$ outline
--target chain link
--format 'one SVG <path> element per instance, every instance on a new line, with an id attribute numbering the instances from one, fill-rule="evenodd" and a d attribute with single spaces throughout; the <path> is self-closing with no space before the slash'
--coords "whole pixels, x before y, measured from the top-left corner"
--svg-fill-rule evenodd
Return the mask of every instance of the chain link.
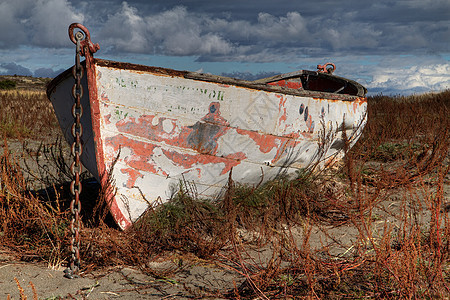
<path id="1" fill-rule="evenodd" d="M 73 178 L 70 187 L 72 195 L 72 200 L 70 206 L 72 217 L 70 227 L 72 236 L 70 249 L 71 253 L 70 265 L 68 269 L 65 270 L 65 277 L 74 278 L 80 270 L 80 235 L 81 225 L 80 214 L 81 208 L 80 195 L 82 188 L 80 180 L 80 175 L 82 171 L 82 167 L 80 159 L 82 152 L 82 144 L 81 140 L 82 132 L 82 128 L 81 119 L 83 111 L 81 103 L 81 99 L 83 95 L 83 88 L 81 84 L 81 80 L 83 76 L 84 70 L 79 58 L 82 55 L 81 42 L 86 36 L 81 32 L 79 31 L 75 33 L 76 46 L 75 65 L 73 66 L 72 73 L 75 80 L 75 83 L 72 89 L 72 95 L 75 101 L 72 108 L 72 113 L 74 120 L 71 130 L 74 140 L 71 150 L 74 159 L 70 168 Z"/>

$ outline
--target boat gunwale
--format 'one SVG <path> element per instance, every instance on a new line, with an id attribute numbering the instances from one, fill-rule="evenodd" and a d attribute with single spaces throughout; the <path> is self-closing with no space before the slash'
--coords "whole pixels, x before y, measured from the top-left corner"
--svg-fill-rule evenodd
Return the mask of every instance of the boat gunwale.
<path id="1" fill-rule="evenodd" d="M 273 77 L 260 79 L 255 81 L 250 81 L 215 75 L 186 71 L 182 71 L 159 67 L 149 66 L 137 64 L 120 62 L 109 60 L 94 58 L 94 65 L 118 69 L 150 73 L 166 76 L 177 77 L 188 79 L 227 85 L 237 86 L 252 89 L 289 95 L 333 100 L 352 101 L 365 99 L 366 89 L 361 85 L 355 81 L 337 76 L 315 71 L 300 70 L 295 72 L 277 75 Z M 294 75 L 309 74 L 318 76 L 329 77 L 339 81 L 345 81 L 355 86 L 358 91 L 358 95 L 339 94 L 335 93 L 316 91 L 288 88 L 283 86 L 269 85 L 263 81 L 280 76 L 288 76 Z M 47 96 L 50 98 L 51 93 L 61 81 L 72 75 L 72 67 L 71 67 L 54 78 L 47 86 Z M 82 62 L 83 66 L 85 66 L 85 61 Z"/>

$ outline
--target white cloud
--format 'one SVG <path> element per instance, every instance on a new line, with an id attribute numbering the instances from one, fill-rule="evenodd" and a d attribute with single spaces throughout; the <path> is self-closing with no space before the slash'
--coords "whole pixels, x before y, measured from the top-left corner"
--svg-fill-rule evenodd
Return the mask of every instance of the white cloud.
<path id="1" fill-rule="evenodd" d="M 84 21 L 84 17 L 81 13 L 77 13 L 74 7 L 66 0 L 39 0 L 34 2 L 34 6 L 31 11 L 31 15 L 28 22 L 30 27 L 31 27 L 32 41 L 35 45 L 46 47 L 59 47 L 68 45 L 69 40 L 67 31 L 68 25 L 74 22 L 82 23 Z"/>
<path id="2" fill-rule="evenodd" d="M 110 16 L 104 26 L 101 35 L 107 42 L 118 50 L 123 51 L 155 53 L 162 53 L 170 55 L 180 55 L 225 54 L 230 53 L 233 49 L 233 45 L 222 37 L 221 33 L 209 31 L 207 26 L 205 26 L 206 18 L 199 15 L 190 13 L 183 7 L 178 7 L 153 15 L 144 17 L 140 16 L 138 10 L 127 3 L 123 2 L 121 10 L 115 14 Z M 119 29 L 116 28 L 120 24 Z"/>
<path id="3" fill-rule="evenodd" d="M 117 50 L 146 53 L 160 53 L 168 55 L 205 55 L 214 60 L 213 56 L 225 57 L 232 54 L 236 57 L 243 57 L 250 52 L 259 51 L 260 45 L 266 43 L 267 46 L 282 42 L 295 43 L 300 40 L 308 39 L 308 33 L 306 27 L 306 20 L 297 12 L 290 12 L 281 17 L 276 17 L 268 13 L 259 13 L 256 24 L 245 20 L 229 20 L 191 12 L 181 5 L 171 9 L 150 15 L 142 16 L 138 10 L 127 3 L 123 1 L 120 11 L 110 15 L 101 32 L 102 40 L 107 42 Z M 118 29 L 117 24 L 122 24 Z"/>
<path id="4" fill-rule="evenodd" d="M 381 44 L 382 34 L 381 30 L 374 28 L 374 25 L 363 23 L 346 23 L 344 24 L 340 21 L 332 18 L 328 20 L 324 20 L 320 19 L 316 20 L 317 28 L 321 28 L 314 34 L 315 39 L 328 43 L 333 50 L 359 49 L 363 48 L 368 49 L 375 49 Z"/>
<path id="5" fill-rule="evenodd" d="M 306 20 L 297 12 L 288 12 L 286 17 L 276 17 L 268 13 L 259 13 L 258 18 L 258 23 L 255 25 L 251 25 L 250 29 L 260 38 L 267 41 L 280 41 L 293 40 L 301 38 L 307 35 Z"/>
<path id="6" fill-rule="evenodd" d="M 107 43 L 114 45 L 118 50 L 136 52 L 150 51 L 146 29 L 145 20 L 139 16 L 136 8 L 131 7 L 125 2 L 123 2 L 121 10 L 115 14 L 109 16 L 107 21 L 104 25 L 100 35 L 101 35 L 99 39 Z"/>
<path id="7" fill-rule="evenodd" d="M 84 18 L 81 13 L 77 13 L 75 8 L 66 0 L 5 0 L 0 3 L 0 40 L 0 48 L 16 47 L 20 45 L 31 45 L 47 47 L 58 47 L 67 46 L 69 41 L 67 31 L 68 25 L 73 22 L 83 22 Z"/>
<path id="8" fill-rule="evenodd" d="M 399 91 L 416 91 L 425 90 L 438 91 L 448 89 L 450 88 L 450 64 L 440 64 L 415 66 L 402 69 L 394 68 L 381 68 L 379 67 L 373 70 L 373 80 L 368 86 L 369 88 L 382 89 L 388 88 Z"/>

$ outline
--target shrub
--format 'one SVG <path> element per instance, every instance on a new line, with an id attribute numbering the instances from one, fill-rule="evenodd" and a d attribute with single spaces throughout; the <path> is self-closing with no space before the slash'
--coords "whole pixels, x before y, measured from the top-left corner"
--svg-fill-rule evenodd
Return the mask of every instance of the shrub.
<path id="1" fill-rule="evenodd" d="M 0 89 L 2 90 L 6 90 L 15 89 L 16 87 L 16 82 L 11 80 L 3 80 L 1 81 L 0 82 Z"/>

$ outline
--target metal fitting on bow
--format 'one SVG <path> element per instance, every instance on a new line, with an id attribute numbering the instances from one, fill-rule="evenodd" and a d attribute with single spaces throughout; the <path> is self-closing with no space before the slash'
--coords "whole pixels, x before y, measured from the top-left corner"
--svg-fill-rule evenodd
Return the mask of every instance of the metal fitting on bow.
<path id="1" fill-rule="evenodd" d="M 322 73 L 326 73 L 331 74 L 336 70 L 336 68 L 335 64 L 328 62 L 322 65 L 317 65 L 318 72 Z M 327 66 L 330 66 L 328 69 Z"/>

